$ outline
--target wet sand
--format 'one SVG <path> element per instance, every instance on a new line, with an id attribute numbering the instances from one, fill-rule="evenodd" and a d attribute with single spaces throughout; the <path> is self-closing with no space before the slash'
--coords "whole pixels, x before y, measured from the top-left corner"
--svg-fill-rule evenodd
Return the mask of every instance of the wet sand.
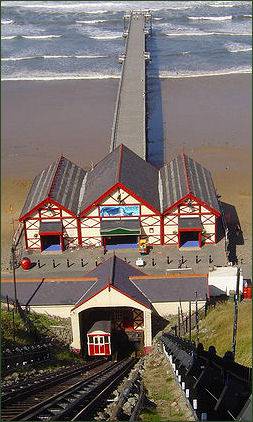
<path id="1" fill-rule="evenodd" d="M 8 254 L 8 244 L 12 229 L 12 218 L 17 219 L 31 181 L 36 174 L 58 157 L 61 153 L 83 167 L 90 167 L 91 161 L 96 162 L 104 157 L 109 150 L 112 123 L 118 84 L 118 79 L 104 79 L 100 80 L 57 81 L 7 81 L 2 83 L 2 245 L 2 261 L 6 261 Z M 251 76 L 247 74 L 235 75 L 153 80 L 149 84 L 149 106 L 150 116 L 149 131 L 151 160 L 152 154 L 162 156 L 166 162 L 182 150 L 211 170 L 217 190 L 222 196 L 222 200 L 235 206 L 240 219 L 246 245 L 240 246 L 239 255 L 249 262 L 251 254 Z"/>

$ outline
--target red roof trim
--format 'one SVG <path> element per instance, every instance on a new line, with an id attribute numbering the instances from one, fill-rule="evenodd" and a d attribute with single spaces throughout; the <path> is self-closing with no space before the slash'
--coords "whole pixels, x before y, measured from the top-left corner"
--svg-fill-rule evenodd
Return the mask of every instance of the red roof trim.
<path id="1" fill-rule="evenodd" d="M 108 287 L 107 283 L 102 289 L 95 293 L 91 296 L 79 303 L 74 306 L 75 307 L 71 309 L 71 311 L 78 308 L 79 307 L 83 304 L 87 302 L 96 296 L 103 291 Z"/>
<path id="2" fill-rule="evenodd" d="M 80 218 L 84 217 L 92 208 L 99 206 L 100 202 L 107 197 L 110 193 L 118 188 L 125 190 L 125 192 L 134 197 L 137 201 L 141 202 L 141 204 L 146 206 L 156 214 L 161 215 L 160 211 L 156 209 L 151 205 L 133 192 L 132 190 L 126 187 L 123 183 L 119 182 L 118 182 L 105 192 L 99 197 L 90 205 L 83 210 L 80 214 Z"/>
<path id="3" fill-rule="evenodd" d="M 140 204 L 145 206 L 154 212 L 154 213 L 159 215 L 160 216 L 161 216 L 161 212 L 155 208 L 150 204 L 142 198 L 137 195 L 130 189 L 123 184 L 124 183 L 119 182 L 118 185 L 118 186 L 124 190 L 130 195 L 134 197 L 137 201 L 141 202 L 142 203 Z"/>
<path id="4" fill-rule="evenodd" d="M 130 299 L 139 304 L 143 306 L 148 309 L 150 309 L 149 307 L 141 302 L 140 302 L 134 298 L 127 294 L 121 290 L 112 285 L 109 286 L 107 283 L 103 288 L 88 298 L 84 300 L 80 303 L 79 303 L 72 308 L 71 311 L 78 308 L 79 307 L 83 304 L 89 301 L 96 296 L 106 289 L 110 287 L 110 289 L 113 289 L 118 292 Z"/>
<path id="5" fill-rule="evenodd" d="M 26 219 L 32 214 L 40 208 L 45 204 L 49 202 L 53 203 L 55 205 L 60 209 L 68 213 L 75 218 L 77 218 L 77 217 L 73 212 L 69 210 L 53 199 L 49 197 L 48 197 L 42 201 L 33 208 L 28 212 L 19 218 L 20 223 L 21 222 Z M 63 218 L 64 220 L 64 217 Z"/>
<path id="6" fill-rule="evenodd" d="M 110 193 L 118 187 L 118 183 L 116 183 L 109 189 L 101 195 L 91 204 L 84 209 L 80 214 L 80 218 L 85 216 L 91 209 L 96 207 L 99 206 L 99 203 L 108 196 L 109 196 Z"/>
<path id="7" fill-rule="evenodd" d="M 201 205 L 206 208 L 212 213 L 216 216 L 218 217 L 221 215 L 220 211 L 217 210 L 213 208 L 209 205 L 194 195 L 190 192 L 188 194 L 184 196 L 179 200 L 174 203 L 164 211 L 164 215 L 168 214 L 171 210 L 172 209 L 180 204 L 186 199 L 188 199 L 188 198 L 196 201 L 200 205 Z"/>

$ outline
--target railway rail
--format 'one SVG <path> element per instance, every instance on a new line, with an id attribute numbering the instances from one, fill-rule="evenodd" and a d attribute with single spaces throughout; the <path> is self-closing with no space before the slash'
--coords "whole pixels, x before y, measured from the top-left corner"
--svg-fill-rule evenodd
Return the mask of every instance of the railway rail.
<path id="1" fill-rule="evenodd" d="M 71 377 L 56 379 L 55 383 L 51 384 L 52 379 L 47 386 L 41 384 L 38 391 L 33 385 L 34 390 L 27 390 L 22 393 L 22 398 L 18 393 L 12 402 L 6 398 L 2 405 L 2 421 L 17 421 L 36 420 L 40 421 L 67 420 L 89 420 L 110 394 L 115 387 L 134 365 L 137 360 L 130 358 L 116 363 L 112 362 L 107 362 L 94 368 L 84 375 L 74 373 Z"/>

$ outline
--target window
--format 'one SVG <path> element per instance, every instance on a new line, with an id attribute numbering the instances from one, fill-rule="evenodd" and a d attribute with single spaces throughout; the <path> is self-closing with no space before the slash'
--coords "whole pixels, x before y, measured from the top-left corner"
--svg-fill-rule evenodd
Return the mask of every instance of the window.
<path id="1" fill-rule="evenodd" d="M 95 344 L 98 344 L 98 337 L 95 337 Z"/>
<path id="2" fill-rule="evenodd" d="M 154 228 L 149 228 L 149 233 L 154 233 Z"/>
<path id="3" fill-rule="evenodd" d="M 104 339 L 106 344 L 110 343 L 109 342 L 109 336 L 105 336 Z"/>
<path id="4" fill-rule="evenodd" d="M 100 344 L 103 344 L 104 343 L 103 338 L 101 335 L 100 340 Z"/>
<path id="5" fill-rule="evenodd" d="M 92 344 L 93 344 L 93 336 L 89 336 L 89 343 Z"/>

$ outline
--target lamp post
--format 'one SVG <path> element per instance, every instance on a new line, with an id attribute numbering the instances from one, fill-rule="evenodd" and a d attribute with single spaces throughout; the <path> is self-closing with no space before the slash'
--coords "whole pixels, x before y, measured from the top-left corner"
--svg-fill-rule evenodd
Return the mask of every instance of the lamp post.
<path id="1" fill-rule="evenodd" d="M 240 269 L 238 266 L 237 271 L 237 277 L 236 292 L 234 298 L 234 316 L 233 329 L 232 348 L 232 352 L 235 359 L 236 347 L 236 341 L 237 329 L 238 315 L 238 311 L 239 293 L 240 275 Z"/>
<path id="2" fill-rule="evenodd" d="M 15 248 L 14 244 L 11 248 L 12 258 L 12 263 L 13 275 L 14 291 L 15 306 L 16 312 L 17 310 L 17 295 L 16 278 L 16 261 L 15 252 Z"/>

